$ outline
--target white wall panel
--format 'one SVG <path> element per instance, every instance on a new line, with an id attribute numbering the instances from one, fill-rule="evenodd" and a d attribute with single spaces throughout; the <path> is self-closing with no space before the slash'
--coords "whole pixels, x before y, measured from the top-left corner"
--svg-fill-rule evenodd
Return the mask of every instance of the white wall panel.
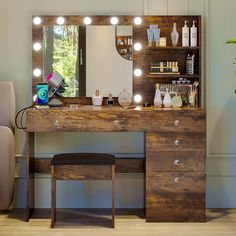
<path id="1" fill-rule="evenodd" d="M 145 15 L 166 15 L 167 13 L 167 7 L 166 0 L 147 0 L 145 6 Z"/>
<path id="2" fill-rule="evenodd" d="M 167 0 L 168 8 L 168 15 L 183 15 L 188 14 L 189 8 L 188 0 Z"/>

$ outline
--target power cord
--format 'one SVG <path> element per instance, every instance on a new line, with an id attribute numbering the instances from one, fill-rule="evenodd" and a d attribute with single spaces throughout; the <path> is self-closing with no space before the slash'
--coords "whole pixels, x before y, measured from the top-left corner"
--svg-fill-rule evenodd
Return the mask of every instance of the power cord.
<path id="1" fill-rule="evenodd" d="M 18 129 L 22 129 L 23 131 L 27 132 L 26 129 L 27 131 L 27 127 L 24 127 L 23 123 L 23 119 L 25 111 L 30 108 L 34 106 L 31 106 L 33 105 L 26 107 L 17 112 L 16 116 L 15 117 L 15 124 Z M 18 124 L 18 117 L 20 114 L 20 127 Z"/>

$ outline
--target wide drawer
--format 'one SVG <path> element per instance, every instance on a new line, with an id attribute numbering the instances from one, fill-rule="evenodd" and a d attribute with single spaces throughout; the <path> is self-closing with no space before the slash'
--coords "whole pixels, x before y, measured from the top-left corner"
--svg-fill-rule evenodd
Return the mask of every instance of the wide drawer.
<path id="1" fill-rule="evenodd" d="M 33 109 L 27 111 L 27 131 L 32 132 L 38 132 L 59 131 L 85 131 L 86 129 L 86 115 L 87 114 L 76 111 L 65 110 L 59 109 L 39 110 Z"/>
<path id="2" fill-rule="evenodd" d="M 105 112 L 97 112 L 99 111 L 89 113 L 87 119 L 87 131 L 140 131 L 144 131 L 145 129 L 145 115 L 139 112 L 131 112 L 123 111 L 123 110 L 119 112 L 115 111 Z"/>
<path id="3" fill-rule="evenodd" d="M 147 133 L 146 136 L 146 150 L 147 152 L 152 151 L 205 151 L 206 139 L 205 135 L 200 133 L 181 133 L 171 132 L 165 133 L 159 132 L 161 133 Z"/>
<path id="4" fill-rule="evenodd" d="M 205 151 L 180 151 L 176 152 L 172 151 L 158 151 L 154 152 L 148 151 L 146 153 L 146 172 L 167 171 L 200 171 L 205 172 Z"/>
<path id="5" fill-rule="evenodd" d="M 205 173 L 203 172 L 150 172 L 146 172 L 146 194 L 150 194 L 154 195 L 159 194 L 203 194 L 205 193 Z"/>
<path id="6" fill-rule="evenodd" d="M 146 130 L 148 132 L 153 132 L 157 131 L 162 132 L 177 132 L 175 131 L 184 132 L 196 132 L 205 133 L 206 131 L 206 124 L 205 111 L 203 110 L 167 110 L 169 111 L 163 110 L 164 111 L 157 110 L 159 111 L 154 111 L 149 113 L 147 116 L 147 121 Z"/>

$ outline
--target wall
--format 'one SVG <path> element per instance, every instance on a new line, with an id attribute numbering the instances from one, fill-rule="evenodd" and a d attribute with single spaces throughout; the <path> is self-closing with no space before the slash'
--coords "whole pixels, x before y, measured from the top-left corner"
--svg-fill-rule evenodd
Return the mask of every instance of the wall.
<path id="1" fill-rule="evenodd" d="M 142 0 L 99 0 L 95 1 L 89 0 L 56 0 L 46 1 L 24 0 L 20 1 L 8 0 L 1 0 L 0 17 L 0 45 L 1 57 L 0 70 L 1 80 L 13 80 L 16 88 L 17 102 L 18 109 L 31 103 L 31 16 L 38 14 L 121 14 L 156 14 L 203 14 L 203 38 L 206 42 L 203 54 L 205 73 L 207 115 L 208 125 L 207 129 L 208 135 L 207 140 L 208 144 L 207 167 L 207 207 L 236 207 L 236 178 L 235 172 L 236 162 L 235 155 L 236 151 L 234 143 L 236 139 L 235 124 L 235 97 L 234 93 L 235 83 L 231 61 L 235 57 L 236 49 L 233 45 L 224 45 L 226 38 L 236 36 L 234 21 L 234 10 L 236 6 L 236 0 L 144 0 L 144 10 L 142 10 Z M 41 157 L 51 155 L 55 152 L 92 151 L 102 151 L 110 153 L 115 153 L 119 156 L 145 156 L 142 144 L 144 136 L 140 133 L 119 134 L 89 133 L 69 133 L 64 134 L 37 135 L 36 154 Z M 118 207 L 143 207 L 143 175 L 117 175 L 117 184 L 116 199 Z M 84 190 L 81 197 L 79 206 L 93 205 L 100 192 L 100 188 L 92 188 L 94 183 L 77 184 L 77 190 L 70 197 L 60 193 L 59 206 L 70 206 L 77 207 L 77 193 L 80 189 Z M 36 182 L 36 207 L 49 207 L 50 202 L 49 193 L 50 189 L 49 176 L 45 175 L 37 175 Z M 16 206 L 24 206 L 24 184 L 24 171 L 19 164 L 18 169 Z M 24 152 L 25 136 L 24 132 L 16 131 L 16 155 L 21 157 Z M 102 192 L 98 204 L 102 207 L 107 207 L 105 194 L 109 192 L 108 184 L 101 183 Z M 73 191 L 76 184 L 72 183 L 67 185 L 61 184 L 60 188 Z M 23 162 L 24 158 L 17 158 L 17 162 Z"/>

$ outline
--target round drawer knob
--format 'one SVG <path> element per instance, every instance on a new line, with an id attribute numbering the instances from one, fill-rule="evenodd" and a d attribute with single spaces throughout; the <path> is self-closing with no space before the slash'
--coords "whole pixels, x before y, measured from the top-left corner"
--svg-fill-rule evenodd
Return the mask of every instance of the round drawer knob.
<path id="1" fill-rule="evenodd" d="M 54 123 L 55 126 L 58 126 L 59 125 L 59 121 L 57 119 Z"/>
<path id="2" fill-rule="evenodd" d="M 174 180 L 175 183 L 179 183 L 180 182 L 180 178 L 179 177 L 175 177 Z"/>
<path id="3" fill-rule="evenodd" d="M 174 122 L 174 126 L 179 126 L 179 122 L 180 124 L 179 120 L 175 120 Z"/>
<path id="4" fill-rule="evenodd" d="M 174 159 L 174 165 L 178 166 L 180 164 L 180 160 L 176 159 L 175 161 Z"/>
<path id="5" fill-rule="evenodd" d="M 180 141 L 178 140 L 174 140 L 174 145 L 178 146 L 180 143 Z"/>
<path id="6" fill-rule="evenodd" d="M 113 123 L 114 126 L 119 126 L 120 125 L 120 121 L 118 120 L 114 120 Z"/>

